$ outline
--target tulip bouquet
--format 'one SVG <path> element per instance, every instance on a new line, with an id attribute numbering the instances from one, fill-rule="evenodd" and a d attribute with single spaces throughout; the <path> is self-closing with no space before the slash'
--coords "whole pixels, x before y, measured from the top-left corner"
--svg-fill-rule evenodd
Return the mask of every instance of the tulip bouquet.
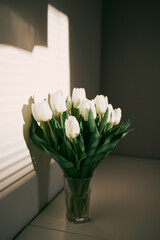
<path id="1" fill-rule="evenodd" d="M 46 152 L 60 165 L 66 177 L 77 178 L 87 178 L 92 176 L 93 172 L 100 162 L 102 160 L 106 157 L 123 137 L 131 131 L 129 128 L 130 122 L 119 124 L 121 119 L 121 109 L 119 108 L 113 110 L 112 104 L 108 104 L 108 98 L 102 95 L 97 95 L 94 100 L 87 100 L 85 90 L 81 88 L 79 89 L 74 88 L 72 94 L 72 98 L 70 97 L 66 98 L 61 91 L 50 94 L 49 102 L 45 100 L 39 103 L 32 103 L 32 119 L 30 131 L 30 135 L 33 142 L 37 147 Z"/>
<path id="2" fill-rule="evenodd" d="M 113 109 L 112 105 L 108 103 L 108 98 L 102 95 L 98 95 L 92 100 L 87 100 L 85 89 L 73 88 L 72 97 L 65 97 L 61 91 L 56 92 L 49 95 L 49 100 L 38 103 L 33 103 L 31 107 L 32 109 L 32 119 L 30 131 L 30 135 L 33 142 L 36 146 L 50 155 L 59 165 L 62 169 L 65 177 L 73 179 L 85 179 L 91 178 L 95 169 L 98 165 L 114 148 L 121 139 L 131 131 L 130 126 L 130 121 L 119 124 L 120 122 L 122 113 L 120 108 Z M 76 191 L 74 187 L 69 184 L 73 192 Z M 82 209 L 80 211 L 82 214 Z"/>

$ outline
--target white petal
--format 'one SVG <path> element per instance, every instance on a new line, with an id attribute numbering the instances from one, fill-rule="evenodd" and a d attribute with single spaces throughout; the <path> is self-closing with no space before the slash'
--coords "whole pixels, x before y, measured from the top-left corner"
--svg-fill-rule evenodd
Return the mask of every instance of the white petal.
<path id="1" fill-rule="evenodd" d="M 65 120 L 65 132 L 67 137 L 70 138 L 74 138 L 78 136 L 80 132 L 80 129 L 79 124 L 77 120 L 74 116 L 69 116 L 69 118 Z"/>
<path id="2" fill-rule="evenodd" d="M 115 119 L 114 120 L 114 125 L 118 125 L 120 122 L 122 116 L 122 112 L 120 108 L 118 108 L 114 110 Z"/>

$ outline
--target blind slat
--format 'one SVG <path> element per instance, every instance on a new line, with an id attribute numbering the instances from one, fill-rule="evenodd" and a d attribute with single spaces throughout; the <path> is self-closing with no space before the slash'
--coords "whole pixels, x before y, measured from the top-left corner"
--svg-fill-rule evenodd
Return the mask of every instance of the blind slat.
<path id="1" fill-rule="evenodd" d="M 24 146 L 21 148 L 17 148 L 13 149 L 8 152 L 8 151 L 2 155 L 0 156 L 1 158 L 1 166 L 0 173 L 2 169 L 8 167 L 10 167 L 8 166 L 16 161 L 16 159 L 23 158 L 25 156 L 29 155 L 29 153 L 25 145 L 25 148 Z"/>
<path id="2" fill-rule="evenodd" d="M 32 165 L 31 161 L 28 155 L 24 156 L 26 155 L 22 154 L 17 157 L 19 157 L 19 161 L 18 158 L 14 158 L 15 161 L 7 167 L 3 168 L 0 172 L 0 181 L 5 180 L 3 179 L 8 179 L 8 177 L 14 174 L 18 171 L 26 166 L 31 165 Z"/>
<path id="3" fill-rule="evenodd" d="M 24 167 L 25 168 L 18 169 L 17 172 L 16 172 L 12 175 L 11 175 L 7 178 L 1 182 L 0 183 L 0 191 L 2 191 L 15 182 L 24 176 L 28 174 L 33 171 L 33 167 L 31 163 L 29 165 Z"/>

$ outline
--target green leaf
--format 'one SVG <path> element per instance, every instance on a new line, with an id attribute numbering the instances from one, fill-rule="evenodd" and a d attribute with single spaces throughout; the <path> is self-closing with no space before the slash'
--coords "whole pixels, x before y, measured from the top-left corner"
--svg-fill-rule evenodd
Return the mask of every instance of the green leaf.
<path id="1" fill-rule="evenodd" d="M 76 147 L 75 152 L 77 157 L 76 158 L 76 165 L 78 170 L 80 169 L 81 161 L 85 159 L 87 156 L 85 152 L 85 147 L 83 138 L 81 134 L 80 133 L 78 137 L 74 139 L 75 143 L 75 149 Z"/>
<path id="2" fill-rule="evenodd" d="M 88 173 L 85 169 L 85 173 L 89 176 L 92 176 L 93 172 L 100 162 L 102 160 L 108 155 L 109 155 L 112 150 L 114 149 L 118 142 L 130 132 L 133 130 L 131 129 L 126 129 L 131 125 L 127 122 L 126 124 L 123 124 L 115 129 L 116 130 L 112 130 L 110 135 L 106 139 L 103 144 L 102 144 L 98 147 L 96 152 L 95 153 L 94 158 L 92 158 L 89 162 L 88 160 L 89 166 L 87 166 L 88 170 Z"/>
<path id="3" fill-rule="evenodd" d="M 118 134 L 122 133 L 128 129 L 131 123 L 129 122 L 131 121 L 128 121 L 124 124 L 123 122 L 122 124 L 110 129 L 107 131 L 107 130 L 103 133 L 101 141 L 101 145 L 102 144 L 106 141 L 106 142 L 110 142 L 111 139 Z"/>
<path id="4" fill-rule="evenodd" d="M 68 154 L 68 150 L 66 146 L 66 144 L 64 140 L 65 139 L 61 139 L 60 144 L 58 148 L 58 152 L 59 154 L 67 159 L 68 159 L 73 162 L 72 156 L 71 158 Z"/>
<path id="5" fill-rule="evenodd" d="M 72 103 L 71 114 L 71 115 L 76 117 L 77 121 L 79 118 L 79 109 L 78 108 L 74 108 L 74 107 Z"/>
<path id="6" fill-rule="evenodd" d="M 88 157 L 83 161 L 82 162 L 82 163 L 79 174 L 79 178 L 85 178 L 92 177 L 92 173 L 94 172 L 91 172 L 91 166 L 94 164 L 92 163 L 93 157 Z M 86 164 L 87 163 L 89 164 Z"/>
<path id="7" fill-rule="evenodd" d="M 53 127 L 53 129 L 58 140 L 58 147 L 57 151 L 63 156 L 64 156 L 68 159 L 73 162 L 75 161 L 76 157 L 70 142 L 68 138 L 66 136 L 63 128 L 57 128 Z"/>
<path id="8" fill-rule="evenodd" d="M 101 136 L 97 128 L 97 126 L 94 131 L 90 136 L 88 146 L 86 150 L 87 157 L 86 157 L 83 162 L 82 160 L 81 166 L 80 175 L 83 179 L 83 177 L 88 177 L 89 175 L 90 170 L 90 166 L 91 166 L 94 159 L 95 154 L 97 150 L 99 147 L 100 140 Z"/>
<path id="9" fill-rule="evenodd" d="M 99 114 L 97 114 L 95 121 L 97 128 L 99 128 L 100 124 L 99 118 Z"/>
<path id="10" fill-rule="evenodd" d="M 34 145 L 39 148 L 39 149 L 44 150 L 41 145 L 41 143 L 47 144 L 45 143 L 47 143 L 47 139 L 42 129 L 37 123 L 33 117 L 32 115 L 30 130 L 30 136 Z"/>
<path id="11" fill-rule="evenodd" d="M 94 156 L 95 153 L 99 145 L 100 141 L 100 137 L 101 137 L 97 128 L 96 127 L 94 131 L 90 136 L 90 138 L 88 146 L 86 150 L 87 156 Z"/>
<path id="12" fill-rule="evenodd" d="M 80 131 L 82 134 L 83 130 L 83 126 L 84 118 L 80 115 L 79 119 L 78 122 L 79 120 Z"/>
<path id="13" fill-rule="evenodd" d="M 119 141 L 131 131 L 132 130 L 126 130 L 123 132 L 118 134 L 111 139 L 109 143 L 107 138 L 107 141 L 103 142 L 105 143 L 101 145 L 96 152 L 95 157 L 93 161 L 93 162 L 96 161 L 94 162 L 98 161 L 98 162 L 105 158 L 106 154 L 107 156 L 109 151 L 109 154 L 115 147 Z"/>
<path id="14" fill-rule="evenodd" d="M 87 122 L 88 128 L 91 133 L 94 132 L 94 131 L 96 127 L 95 118 L 94 120 L 93 114 L 91 109 L 90 108 L 88 115 L 88 121 Z"/>
<path id="15" fill-rule="evenodd" d="M 48 141 L 51 145 L 54 149 L 55 148 L 56 142 L 55 136 L 53 136 L 52 135 L 52 133 L 50 129 L 49 124 L 48 122 L 43 122 L 43 126 L 45 130 L 46 137 Z M 54 132 L 53 134 L 54 135 Z"/>
<path id="16" fill-rule="evenodd" d="M 52 138 L 54 139 L 55 145 L 55 149 L 57 150 L 59 145 L 60 139 L 59 134 L 58 132 L 60 128 L 61 130 L 61 128 L 58 121 L 56 120 L 54 116 L 53 116 L 51 120 L 50 120 L 48 124 L 49 124 L 51 129 L 50 128 Z"/>
<path id="17" fill-rule="evenodd" d="M 62 156 L 56 151 L 49 146 L 49 145 L 44 144 L 42 145 L 45 151 L 58 163 L 64 172 L 65 174 L 65 176 L 75 178 L 73 177 L 78 177 L 78 172 L 75 167 L 73 163 Z"/>
<path id="18" fill-rule="evenodd" d="M 101 146 L 97 151 L 95 155 L 94 159 L 92 159 L 92 164 L 90 164 L 88 173 L 91 177 L 95 169 L 98 165 L 106 156 L 110 154 L 110 153 L 115 147 L 118 142 L 118 139 L 117 141 L 111 142 L 108 144 Z"/>
<path id="19" fill-rule="evenodd" d="M 108 107 L 103 117 L 100 125 L 99 132 L 102 133 L 102 132 L 106 126 L 107 125 L 108 113 Z"/>
<path id="20" fill-rule="evenodd" d="M 109 131 L 107 130 L 111 129 L 112 125 L 112 114 L 111 112 L 109 124 L 108 122 L 105 129 L 105 131 Z"/>
<path id="21" fill-rule="evenodd" d="M 66 148 L 67 153 L 66 154 L 68 155 L 66 155 L 68 159 L 70 159 L 74 164 L 75 165 L 76 158 L 76 154 L 74 150 L 73 144 L 65 135 L 64 137 L 64 141 Z"/>
<path id="22" fill-rule="evenodd" d="M 81 132 L 76 139 L 77 140 L 77 144 L 79 148 L 79 150 L 80 148 L 82 152 L 85 152 L 85 147 L 83 138 Z"/>
<path id="23" fill-rule="evenodd" d="M 50 121 L 52 125 L 53 126 L 57 128 L 61 128 L 61 127 L 58 120 L 55 118 L 55 117 L 53 113 L 52 118 Z"/>
<path id="24" fill-rule="evenodd" d="M 68 119 L 68 115 L 69 117 L 68 112 L 69 111 L 65 111 L 64 113 L 63 111 L 62 118 L 63 122 L 63 126 L 65 126 L 65 120 Z"/>

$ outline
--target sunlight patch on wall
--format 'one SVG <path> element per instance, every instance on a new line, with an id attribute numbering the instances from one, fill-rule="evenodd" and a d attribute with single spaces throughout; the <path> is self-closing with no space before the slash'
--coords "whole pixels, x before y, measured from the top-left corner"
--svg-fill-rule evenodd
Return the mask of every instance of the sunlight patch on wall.
<path id="1" fill-rule="evenodd" d="M 32 53 L 20 49 L 5 45 L 0 45 L 0 110 L 0 125 L 1 129 L 0 140 L 0 191 L 1 191 L 11 184 L 30 172 L 33 171 L 33 167 L 30 156 L 23 134 L 23 125 L 26 124 L 25 131 L 29 130 L 30 114 L 25 113 L 25 107 L 28 103 L 29 98 L 34 95 L 38 101 L 47 98 L 48 93 L 56 91 L 60 89 L 68 96 L 70 92 L 70 82 L 69 59 L 69 24 L 67 16 L 50 5 L 48 7 L 48 48 L 44 47 L 36 46 Z M 29 123 L 24 123 L 24 120 Z"/>

